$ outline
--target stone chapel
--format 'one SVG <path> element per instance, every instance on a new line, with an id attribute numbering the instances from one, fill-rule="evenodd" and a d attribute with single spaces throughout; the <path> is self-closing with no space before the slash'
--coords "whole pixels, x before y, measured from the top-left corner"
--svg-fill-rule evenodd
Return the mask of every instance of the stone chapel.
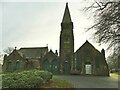
<path id="1" fill-rule="evenodd" d="M 74 26 L 72 21 L 68 5 L 68 3 L 66 3 L 66 5 L 63 17 L 61 24 L 60 40 L 59 47 L 59 56 L 57 51 L 56 49 L 55 53 L 51 50 L 48 49 L 48 47 L 31 47 L 21 48 L 17 50 L 16 48 L 13 50 L 11 54 L 7 55 L 4 56 L 3 67 L 3 72 L 10 71 L 8 72 L 12 72 L 18 70 L 33 70 L 35 69 L 40 70 L 44 70 L 52 72 L 54 74 L 63 74 L 70 75 L 68 74 L 86 75 L 90 75 L 105 76 L 109 76 L 109 71 L 107 63 L 105 57 L 105 50 L 103 49 L 100 51 L 98 51 L 87 39 L 86 41 L 75 53 L 74 50 L 74 34 L 73 30 Z"/>

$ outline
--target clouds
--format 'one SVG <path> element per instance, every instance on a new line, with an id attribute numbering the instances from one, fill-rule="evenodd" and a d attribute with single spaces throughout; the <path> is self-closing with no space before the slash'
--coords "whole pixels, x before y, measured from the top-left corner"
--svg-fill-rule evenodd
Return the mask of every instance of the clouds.
<path id="1" fill-rule="evenodd" d="M 2 25 L 3 29 L 2 34 L 3 39 L 2 43 L 3 49 L 4 49 L 11 46 L 12 47 L 13 47 L 17 46 L 18 48 L 25 47 L 41 47 L 46 46 L 47 43 L 49 48 L 49 49 L 53 49 L 55 51 L 56 49 L 59 50 L 59 37 L 61 29 L 60 23 L 61 24 L 64 12 L 65 7 L 65 3 L 63 2 L 21 2 L 4 2 L 3 5 L 3 20 Z M 70 2 L 69 5 L 70 12 L 71 16 L 74 26 L 74 30 L 75 48 L 75 52 L 88 38 L 88 41 L 91 34 L 89 32 L 85 33 L 86 29 L 87 28 L 94 22 L 91 20 L 92 21 L 88 20 L 88 19 L 83 12 L 84 11 L 79 11 L 86 5 L 90 3 L 80 2 Z M 92 43 L 91 39 L 90 42 Z"/>
<path id="2" fill-rule="evenodd" d="M 0 0 L 3 2 L 81 2 L 85 1 L 90 2 L 94 2 L 94 0 L 48 0 L 50 1 L 46 0 Z M 117 1 L 118 0 L 116 0 L 116 1 Z"/>
<path id="3" fill-rule="evenodd" d="M 0 3 L 0 53 L 2 50 L 2 3 Z"/>
<path id="4" fill-rule="evenodd" d="M 17 45 L 18 47 L 27 46 L 35 46 L 36 44 L 36 43 L 40 45 L 45 45 L 50 43 L 47 41 L 52 41 L 53 39 L 53 44 L 55 40 L 54 40 L 55 38 L 59 32 L 60 28 L 57 27 L 59 27 L 58 23 L 60 18 L 58 18 L 60 13 L 58 12 L 61 7 L 58 10 L 57 5 L 60 3 L 4 3 L 3 8 L 3 48 L 5 48 L 10 45 L 13 46 Z M 56 7 L 56 9 L 54 8 L 55 7 Z M 53 37 L 54 35 L 55 37 Z M 54 34 L 55 33 L 57 34 Z M 44 44 L 41 44 L 42 43 Z M 54 7 L 53 6 L 54 5 Z"/>

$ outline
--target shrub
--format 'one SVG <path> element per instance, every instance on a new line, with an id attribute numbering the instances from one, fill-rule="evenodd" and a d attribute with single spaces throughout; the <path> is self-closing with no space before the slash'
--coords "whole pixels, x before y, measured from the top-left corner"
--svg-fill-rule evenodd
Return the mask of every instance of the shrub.
<path id="1" fill-rule="evenodd" d="M 45 71 L 33 70 L 29 70 L 31 71 L 26 71 L 16 72 L 4 74 L 2 76 L 2 80 L 3 82 L 2 83 L 3 87 L 1 88 L 38 88 L 44 83 L 48 81 L 52 78 L 52 73 Z"/>
<path id="2" fill-rule="evenodd" d="M 48 80 L 52 79 L 52 73 L 47 71 L 41 71 L 38 73 L 41 78 L 42 76 L 42 78 L 44 81 L 44 83 L 50 81 Z M 36 74 L 36 71 L 35 72 Z"/>

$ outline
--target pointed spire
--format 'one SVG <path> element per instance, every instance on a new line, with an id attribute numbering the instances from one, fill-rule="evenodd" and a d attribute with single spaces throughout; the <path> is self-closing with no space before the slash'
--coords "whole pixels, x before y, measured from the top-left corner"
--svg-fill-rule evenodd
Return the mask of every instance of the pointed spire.
<path id="1" fill-rule="evenodd" d="M 70 11 L 69 13 L 68 3 L 66 3 L 66 5 L 63 18 L 62 23 L 66 23 L 73 22 L 71 20 Z"/>

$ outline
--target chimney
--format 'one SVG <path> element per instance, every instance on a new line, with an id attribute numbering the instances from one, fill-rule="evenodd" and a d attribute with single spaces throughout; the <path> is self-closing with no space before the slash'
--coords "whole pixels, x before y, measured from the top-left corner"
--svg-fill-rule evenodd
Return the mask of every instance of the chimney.
<path id="1" fill-rule="evenodd" d="M 105 50 L 103 49 L 102 48 L 101 52 L 105 59 Z"/>
<path id="2" fill-rule="evenodd" d="M 58 57 L 58 53 L 57 50 L 55 50 L 55 53 Z"/>

